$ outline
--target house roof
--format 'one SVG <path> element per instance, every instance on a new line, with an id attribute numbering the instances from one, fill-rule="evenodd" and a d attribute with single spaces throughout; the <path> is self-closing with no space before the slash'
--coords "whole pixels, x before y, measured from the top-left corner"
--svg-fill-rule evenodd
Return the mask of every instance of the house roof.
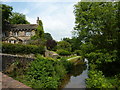
<path id="1" fill-rule="evenodd" d="M 13 24 L 11 25 L 10 26 L 11 30 L 37 30 L 35 29 L 39 26 L 36 24 Z"/>
<path id="2" fill-rule="evenodd" d="M 13 38 L 17 40 L 22 41 L 22 40 L 17 37 L 11 36 L 9 37 L 7 37 L 2 40 L 4 41 L 9 39 L 13 39 Z"/>

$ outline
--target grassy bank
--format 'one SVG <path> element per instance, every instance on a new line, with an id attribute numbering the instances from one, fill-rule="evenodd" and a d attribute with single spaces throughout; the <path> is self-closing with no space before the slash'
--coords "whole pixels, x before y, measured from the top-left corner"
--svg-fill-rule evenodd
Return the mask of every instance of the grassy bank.
<path id="1" fill-rule="evenodd" d="M 38 55 L 35 60 L 29 63 L 23 67 L 23 64 L 19 62 L 16 62 L 11 65 L 9 69 L 10 70 L 5 71 L 5 73 L 17 80 L 25 84 L 26 85 L 31 87 L 35 89 L 40 88 L 57 88 L 60 84 L 62 82 L 60 82 L 67 73 L 69 73 L 69 71 L 72 65 L 71 63 L 62 58 L 58 60 L 56 59 L 41 57 L 43 56 Z"/>

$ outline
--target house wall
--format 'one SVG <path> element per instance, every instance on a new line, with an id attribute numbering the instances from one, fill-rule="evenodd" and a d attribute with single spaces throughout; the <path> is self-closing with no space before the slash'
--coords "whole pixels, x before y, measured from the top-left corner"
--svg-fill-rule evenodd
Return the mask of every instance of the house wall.
<path id="1" fill-rule="evenodd" d="M 30 41 L 31 36 L 34 36 L 35 34 L 35 30 L 31 30 L 33 31 L 15 31 L 19 33 L 18 34 L 17 36 L 13 34 L 16 32 L 14 31 L 10 31 L 9 30 L 8 35 L 9 37 L 13 36 L 18 38 L 22 40 L 23 43 L 26 43 L 29 39 Z M 19 40 L 15 39 L 16 38 L 12 39 L 9 38 L 3 42 L 10 43 L 11 40 L 15 40 L 16 43 L 19 43 Z M 31 32 L 31 35 L 30 36 L 26 36 L 26 32 Z"/>

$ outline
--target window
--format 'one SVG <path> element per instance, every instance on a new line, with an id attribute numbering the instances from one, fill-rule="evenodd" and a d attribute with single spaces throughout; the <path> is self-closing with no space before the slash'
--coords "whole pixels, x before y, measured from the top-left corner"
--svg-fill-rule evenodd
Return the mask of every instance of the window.
<path id="1" fill-rule="evenodd" d="M 18 32 L 14 32 L 13 34 L 14 36 L 18 36 Z"/>
<path id="2" fill-rule="evenodd" d="M 31 32 L 26 32 L 25 35 L 27 36 L 31 36 Z"/>
<path id="3" fill-rule="evenodd" d="M 2 33 L 2 37 L 5 37 L 5 33 Z"/>
<path id="4" fill-rule="evenodd" d="M 14 40 L 12 40 L 9 42 L 14 44 L 15 43 Z"/>

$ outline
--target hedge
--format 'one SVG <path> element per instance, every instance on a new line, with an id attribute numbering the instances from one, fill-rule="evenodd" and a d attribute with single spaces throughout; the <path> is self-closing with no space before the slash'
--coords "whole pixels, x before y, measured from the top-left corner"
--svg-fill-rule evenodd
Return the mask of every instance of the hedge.
<path id="1" fill-rule="evenodd" d="M 57 53 L 62 56 L 67 56 L 71 55 L 71 52 L 61 49 L 56 51 L 58 52 Z"/>
<path id="2" fill-rule="evenodd" d="M 4 43 L 2 43 L 2 53 L 15 54 L 35 54 L 39 53 L 40 54 L 44 54 L 45 51 L 44 46 L 28 45 L 18 44 Z"/>

